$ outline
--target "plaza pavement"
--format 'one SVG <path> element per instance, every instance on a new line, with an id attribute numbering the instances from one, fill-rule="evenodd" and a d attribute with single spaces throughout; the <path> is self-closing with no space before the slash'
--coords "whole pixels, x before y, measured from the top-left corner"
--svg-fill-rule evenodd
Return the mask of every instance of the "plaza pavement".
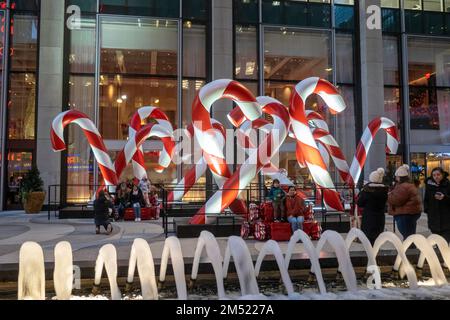
<path id="1" fill-rule="evenodd" d="M 50 263 L 54 261 L 53 251 L 56 244 L 61 241 L 67 241 L 71 243 L 73 251 L 73 259 L 75 264 L 85 262 L 89 265 L 94 265 L 99 250 L 102 245 L 110 243 L 116 247 L 118 260 L 126 264 L 129 258 L 131 246 L 135 238 L 142 238 L 148 241 L 156 264 L 160 260 L 164 245 L 165 237 L 162 226 L 162 220 L 156 221 L 128 222 L 113 222 L 114 229 L 111 235 L 102 234 L 96 235 L 92 219 L 75 219 L 59 220 L 53 216 L 48 220 L 47 213 L 33 214 L 35 215 L 26 214 L 22 211 L 0 212 L 0 271 L 7 265 L 14 265 L 18 264 L 20 246 L 27 241 L 35 241 L 43 247 L 45 261 Z M 186 260 L 191 260 L 195 251 L 197 239 L 180 239 L 183 255 Z M 264 243 L 253 240 L 247 240 L 246 242 L 255 260 Z M 430 234 L 427 227 L 426 215 L 424 213 L 418 223 L 418 232 L 426 236 Z M 227 243 L 227 238 L 217 238 L 223 256 Z M 392 217 L 386 216 L 386 231 L 392 231 Z M 354 243 L 351 248 L 352 252 L 363 251 L 362 244 Z M 296 247 L 295 253 L 303 253 L 303 246 L 300 242 Z M 287 248 L 287 242 L 279 242 L 281 249 L 285 252 Z M 382 250 L 391 250 L 394 248 L 389 244 L 385 244 Z M 333 254 L 330 246 L 326 245 L 323 251 Z"/>

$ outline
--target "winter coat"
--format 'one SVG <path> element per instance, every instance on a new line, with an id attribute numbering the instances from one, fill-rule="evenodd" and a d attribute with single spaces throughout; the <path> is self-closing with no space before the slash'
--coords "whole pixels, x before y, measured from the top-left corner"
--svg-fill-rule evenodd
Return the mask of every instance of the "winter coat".
<path id="1" fill-rule="evenodd" d="M 363 208 L 363 216 L 376 215 L 385 215 L 385 209 L 386 203 L 388 196 L 388 187 L 382 184 L 370 183 L 365 185 L 363 189 L 359 194 L 357 203 L 359 207 Z"/>
<path id="2" fill-rule="evenodd" d="M 285 193 L 283 189 L 280 188 L 282 187 L 276 187 L 272 186 L 269 192 L 269 197 L 272 201 L 277 202 L 275 201 L 280 201 L 285 197 Z"/>
<path id="3" fill-rule="evenodd" d="M 382 184 L 370 183 L 365 185 L 363 189 L 359 194 L 357 203 L 358 207 L 362 209 L 362 220 L 361 229 L 373 245 L 377 237 L 384 231 L 385 223 L 385 213 L 386 203 L 388 196 L 388 187 Z"/>
<path id="4" fill-rule="evenodd" d="M 101 225 L 109 222 L 109 209 L 114 209 L 113 203 L 111 201 L 104 198 L 99 198 L 94 201 L 94 216 L 96 225 Z"/>
<path id="5" fill-rule="evenodd" d="M 291 216 L 296 217 L 305 215 L 304 214 L 305 207 L 304 202 L 304 200 L 296 194 L 292 197 L 288 195 L 287 194 L 285 202 L 286 206 L 286 212 L 288 217 Z"/>
<path id="6" fill-rule="evenodd" d="M 443 231 L 450 231 L 450 182 L 448 179 L 444 179 L 439 185 L 431 178 L 427 178 L 425 189 L 424 206 L 424 211 L 428 216 L 428 225 L 430 230 L 434 233 L 440 233 Z M 439 200 L 435 199 L 435 195 L 438 191 L 445 195 L 443 200 Z"/>
<path id="7" fill-rule="evenodd" d="M 132 204 L 138 203 L 142 206 L 145 206 L 145 202 L 142 191 L 139 188 L 137 195 L 134 195 L 132 190 L 129 195 L 129 202 Z"/>
<path id="8" fill-rule="evenodd" d="M 407 214 L 413 215 L 417 214 L 421 214 L 422 210 L 422 203 L 418 188 L 412 183 L 404 182 L 406 183 L 397 184 L 392 191 L 388 194 L 389 214 L 393 216 Z"/>

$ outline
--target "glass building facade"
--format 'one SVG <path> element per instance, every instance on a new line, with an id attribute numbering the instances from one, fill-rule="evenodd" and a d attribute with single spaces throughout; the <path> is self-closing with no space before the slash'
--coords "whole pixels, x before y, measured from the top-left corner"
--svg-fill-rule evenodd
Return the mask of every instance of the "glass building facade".
<path id="1" fill-rule="evenodd" d="M 307 77 L 318 76 L 336 84 L 347 105 L 344 115 L 332 116 L 320 97 L 312 96 L 307 100 L 307 108 L 322 114 L 348 160 L 352 159 L 367 120 L 377 113 L 395 121 L 400 128 L 401 142 L 397 155 L 377 154 L 372 156 L 382 159 L 388 170 L 403 162 L 409 162 L 418 178 L 429 173 L 430 168 L 439 165 L 450 171 L 450 0 L 389 0 L 367 1 L 381 7 L 381 30 L 368 36 L 366 32 L 366 10 L 353 0 L 303 0 L 293 1 L 251 0 L 164 0 L 53 0 L 19 1 L 0 1 L 1 31 L 0 39 L 2 135 L 1 148 L 2 208 L 13 209 L 19 205 L 16 198 L 9 196 L 8 189 L 34 164 L 42 170 L 46 186 L 59 184 L 58 195 L 62 202 L 83 202 L 90 198 L 101 177 L 92 152 L 80 129 L 71 125 L 66 132 L 67 151 L 60 154 L 51 153 L 48 136 L 50 121 L 59 112 L 73 108 L 84 112 L 94 120 L 104 139 L 113 161 L 127 140 L 129 118 L 139 107 L 151 105 L 160 107 L 167 115 L 175 128 L 186 127 L 191 121 L 191 104 L 199 90 L 205 83 L 220 78 L 233 78 L 248 87 L 254 94 L 271 96 L 288 105 L 293 86 Z M 162 173 L 153 171 L 161 145 L 156 139 L 145 143 L 146 164 L 150 179 L 155 182 L 171 183 L 181 178 L 188 167 L 174 164 Z M 280 166 L 300 184 L 309 180 L 308 172 L 298 166 L 295 156 L 295 141 L 289 137 L 281 149 Z M 124 173 L 124 178 L 132 178 L 132 170 L 129 166 Z M 371 47 L 375 42 L 380 51 L 372 51 Z M 46 162 L 51 157 L 61 162 Z M 335 179 L 340 180 L 331 164 Z"/>

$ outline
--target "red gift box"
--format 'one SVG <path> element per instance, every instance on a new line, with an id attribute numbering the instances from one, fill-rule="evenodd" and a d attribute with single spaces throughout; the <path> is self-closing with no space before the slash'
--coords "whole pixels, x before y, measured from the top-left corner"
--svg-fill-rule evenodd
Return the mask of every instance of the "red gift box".
<path id="1" fill-rule="evenodd" d="M 256 240 L 263 241 L 269 239 L 270 239 L 270 225 L 266 223 L 262 222 L 257 222 L 255 225 L 254 237 Z"/>
<path id="2" fill-rule="evenodd" d="M 291 223 L 287 223 L 275 222 L 270 224 L 271 238 L 272 240 L 279 241 L 289 241 L 291 237 L 292 233 Z"/>
<path id="3" fill-rule="evenodd" d="M 132 208 L 126 208 L 125 211 L 124 216 L 124 220 L 126 221 L 135 220 L 135 216 L 134 209 Z"/>

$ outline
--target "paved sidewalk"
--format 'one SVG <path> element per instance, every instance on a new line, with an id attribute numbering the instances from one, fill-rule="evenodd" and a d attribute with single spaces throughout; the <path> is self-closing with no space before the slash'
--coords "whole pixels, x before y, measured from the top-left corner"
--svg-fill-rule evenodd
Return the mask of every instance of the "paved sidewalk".
<path id="1" fill-rule="evenodd" d="M 113 222 L 114 229 L 112 234 L 108 235 L 104 234 L 96 235 L 92 219 L 76 219 L 60 220 L 53 217 L 48 221 L 46 213 L 31 215 L 26 214 L 22 211 L 0 212 L 0 265 L 18 263 L 20 246 L 26 241 L 34 241 L 39 243 L 43 248 L 46 262 L 54 262 L 53 251 L 56 244 L 61 241 L 68 241 L 72 244 L 74 262 L 89 262 L 94 264 L 99 250 L 102 245 L 112 243 L 117 249 L 118 260 L 128 260 L 132 243 L 135 238 L 143 238 L 149 242 L 155 260 L 159 260 L 162 254 L 165 239 L 161 221 L 125 222 Z M 197 239 L 181 239 L 182 250 L 184 258 L 192 258 L 196 248 Z M 247 239 L 248 248 L 255 260 L 264 243 Z M 417 232 L 426 235 L 430 234 L 427 227 L 426 215 L 424 214 L 419 221 Z M 227 244 L 227 238 L 218 238 L 218 242 L 223 255 Z M 392 217 L 386 217 L 386 230 L 392 231 Z M 352 252 L 357 251 L 363 251 L 361 244 L 355 243 L 351 247 Z M 281 249 L 285 252 L 287 248 L 287 242 L 279 242 Z M 303 245 L 299 243 L 296 247 L 296 254 L 303 251 Z M 386 244 L 382 250 L 393 250 L 392 246 Z M 325 245 L 324 252 L 332 252 L 331 247 Z"/>

